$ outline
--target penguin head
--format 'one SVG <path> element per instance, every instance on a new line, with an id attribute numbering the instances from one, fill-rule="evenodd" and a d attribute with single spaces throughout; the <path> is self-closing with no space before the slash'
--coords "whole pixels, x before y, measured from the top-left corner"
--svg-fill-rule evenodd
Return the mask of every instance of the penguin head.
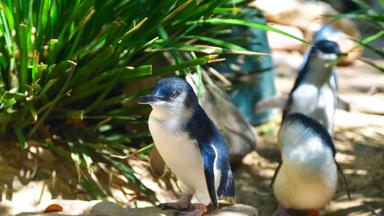
<path id="1" fill-rule="evenodd" d="M 172 77 L 168 78 L 164 78 L 159 80 L 155 86 L 151 94 L 146 96 L 140 97 L 139 102 L 141 104 L 149 104 L 154 108 L 158 108 L 167 109 L 170 111 L 179 113 L 193 109 L 198 105 L 198 101 L 196 96 L 191 86 L 183 79 L 176 77 Z"/>
<path id="2" fill-rule="evenodd" d="M 326 61 L 335 61 L 341 53 L 340 49 L 337 43 L 333 41 L 323 39 L 315 42 L 313 47 L 311 50 L 311 55 L 314 56 L 315 56 L 320 59 Z"/>
<path id="3" fill-rule="evenodd" d="M 327 25 L 322 26 L 318 31 L 314 33 L 313 40 L 313 41 L 326 40 L 330 38 L 333 38 L 340 34 L 342 34 L 344 33 L 335 27 L 329 24 L 325 24 Z"/>

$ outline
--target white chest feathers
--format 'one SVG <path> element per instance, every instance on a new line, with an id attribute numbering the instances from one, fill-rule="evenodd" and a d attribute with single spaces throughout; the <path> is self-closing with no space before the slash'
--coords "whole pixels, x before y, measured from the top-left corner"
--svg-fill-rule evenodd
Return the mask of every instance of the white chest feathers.
<path id="1" fill-rule="evenodd" d="M 205 204 L 209 204 L 210 200 L 205 177 L 202 159 L 198 145 L 196 141 L 190 138 L 186 132 L 180 130 L 183 120 L 176 117 L 172 117 L 160 110 L 154 109 L 151 113 L 148 124 L 156 147 L 166 164 L 181 182 L 182 183 L 181 188 L 184 193 L 194 194 L 198 201 Z"/>
<path id="2" fill-rule="evenodd" d="M 307 138 L 307 141 L 296 145 L 283 145 L 281 150 L 283 163 L 276 177 L 273 189 L 276 197 L 281 204 L 286 208 L 303 209 L 319 209 L 328 203 L 332 198 L 336 190 L 337 184 L 337 169 L 331 149 L 324 145 L 317 137 L 313 138 Z M 303 137 L 297 136 L 297 139 L 290 137 L 292 142 L 301 141 Z M 287 136 L 282 138 L 288 138 Z"/>
<path id="3" fill-rule="evenodd" d="M 293 112 L 301 113 L 312 118 L 316 120 L 326 128 L 331 135 L 333 134 L 333 127 L 334 114 L 336 106 L 336 92 L 333 91 L 329 83 L 327 83 L 321 86 L 317 86 L 309 83 L 302 83 L 292 94 L 292 102 L 290 107 L 288 110 L 289 113 L 295 113 Z"/>

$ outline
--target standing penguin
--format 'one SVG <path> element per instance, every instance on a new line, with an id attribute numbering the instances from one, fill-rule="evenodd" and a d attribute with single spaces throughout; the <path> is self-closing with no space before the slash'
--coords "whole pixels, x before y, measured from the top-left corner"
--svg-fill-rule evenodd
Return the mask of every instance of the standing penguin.
<path id="1" fill-rule="evenodd" d="M 206 206 L 211 203 L 215 208 L 219 207 L 217 201 L 218 197 L 234 197 L 234 181 L 229 162 L 228 150 L 223 138 L 219 131 L 199 104 L 196 96 L 191 86 L 184 79 L 173 77 L 171 78 L 165 78 L 158 81 L 151 95 L 141 97 L 139 103 L 151 105 L 153 109 L 149 117 L 148 123 L 154 142 L 156 148 L 159 154 L 153 154 L 162 159 L 176 176 L 181 184 L 181 189 L 183 193 L 177 202 L 160 204 L 164 208 L 172 208 L 180 210 L 185 210 L 190 206 L 192 195 L 201 203 L 196 205 L 196 209 L 190 212 L 179 212 L 179 214 L 184 215 L 198 216 L 202 215 L 207 211 Z M 156 170 L 162 170 L 165 166 L 152 164 L 161 168 Z M 162 160 L 158 160 L 160 164 Z"/>
<path id="2" fill-rule="evenodd" d="M 324 207 L 332 198 L 337 188 L 338 170 L 340 175 L 340 179 L 344 185 L 349 198 L 350 196 L 349 191 L 341 168 L 335 160 L 336 151 L 331 137 L 325 128 L 315 120 L 299 113 L 293 113 L 288 115 L 282 125 L 278 134 L 278 142 L 282 158 L 282 162 L 275 172 L 275 175 L 272 182 L 274 193 L 280 205 L 274 216 L 288 216 L 287 210 L 290 209 L 310 211 L 312 215 L 318 215 L 318 209 Z"/>
<path id="3" fill-rule="evenodd" d="M 337 103 L 337 98 L 336 75 L 333 64 L 337 59 L 340 54 L 340 50 L 338 44 L 335 42 L 327 40 L 317 40 L 306 55 L 305 60 L 293 87 L 289 95 L 288 102 L 283 112 L 283 122 L 289 113 L 294 113 L 296 112 L 304 114 L 316 120 L 326 128 L 331 136 L 333 135 L 334 125 L 333 123 L 334 115 Z"/>

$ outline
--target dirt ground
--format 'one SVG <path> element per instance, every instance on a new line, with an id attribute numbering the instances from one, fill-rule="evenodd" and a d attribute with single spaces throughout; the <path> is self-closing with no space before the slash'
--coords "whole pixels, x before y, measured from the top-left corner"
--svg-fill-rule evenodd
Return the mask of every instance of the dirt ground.
<path id="1" fill-rule="evenodd" d="M 340 186 L 332 202 L 327 205 L 322 211 L 322 215 L 335 216 L 355 216 L 384 215 L 384 75 L 361 62 L 357 62 L 350 66 L 337 68 L 339 87 L 339 96 L 350 104 L 350 111 L 337 110 L 335 119 L 336 129 L 334 137 L 337 153 L 336 159 L 342 166 L 351 190 L 352 197 L 349 201 L 345 192 Z M 246 156 L 242 165 L 235 167 L 237 198 L 238 202 L 257 207 L 261 216 L 270 216 L 277 207 L 277 204 L 270 186 L 271 179 L 280 157 L 277 145 L 276 135 L 280 124 L 280 112 L 275 119 L 265 125 L 257 127 L 259 138 L 256 151 Z M 284 94 L 288 93 L 296 76 L 296 69 L 301 58 L 298 54 L 278 53 L 273 56 L 278 67 L 276 85 L 278 94 Z M 384 61 L 378 62 L 384 65 Z"/>

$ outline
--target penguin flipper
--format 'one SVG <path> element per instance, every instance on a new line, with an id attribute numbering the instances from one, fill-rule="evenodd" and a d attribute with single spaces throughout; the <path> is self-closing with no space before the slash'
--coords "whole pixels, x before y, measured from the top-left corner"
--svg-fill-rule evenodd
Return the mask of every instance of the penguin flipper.
<path id="1" fill-rule="evenodd" d="M 278 167 L 276 168 L 273 176 L 272 179 L 270 186 L 271 187 L 273 187 L 273 185 L 276 179 L 278 173 L 282 165 L 282 162 L 279 162 Z"/>
<path id="2" fill-rule="evenodd" d="M 351 198 L 349 186 L 346 180 L 346 178 L 340 165 L 335 161 L 339 175 L 339 182 L 343 185 L 344 189 L 346 192 L 349 200 L 351 200 Z"/>
<path id="3" fill-rule="evenodd" d="M 157 149 L 154 145 L 151 151 L 149 156 L 150 158 L 150 165 L 153 171 L 156 175 L 161 177 L 162 176 L 166 173 L 165 172 L 166 165 L 160 154 Z"/>
<path id="4" fill-rule="evenodd" d="M 219 187 L 217 191 L 217 195 L 221 198 L 234 198 L 235 194 L 235 189 L 233 173 L 232 173 L 231 169 L 229 169 L 226 174 L 222 173 Z"/>
<path id="5" fill-rule="evenodd" d="M 214 161 L 217 156 L 213 148 L 207 143 L 197 141 L 201 153 L 203 164 L 205 177 L 209 194 L 212 204 L 214 208 L 218 208 L 217 197 L 215 187 L 214 163 Z"/>

